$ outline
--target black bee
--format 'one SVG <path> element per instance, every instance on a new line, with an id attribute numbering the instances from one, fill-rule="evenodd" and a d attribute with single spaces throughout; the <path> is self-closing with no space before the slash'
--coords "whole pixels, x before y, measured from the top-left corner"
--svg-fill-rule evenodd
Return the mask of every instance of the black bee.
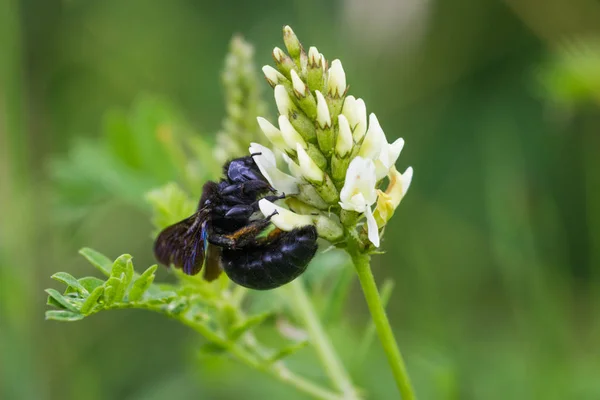
<path id="1" fill-rule="evenodd" d="M 196 213 L 189 217 L 163 230 L 156 239 L 154 249 L 156 258 L 165 265 L 173 265 L 189 275 L 195 275 L 204 267 L 204 279 L 213 280 L 224 270 L 230 279 L 238 284 L 252 289 L 265 290 L 275 288 L 291 281 L 304 272 L 317 250 L 317 234 L 315 226 L 306 226 L 287 232 L 277 229 L 269 230 L 271 216 L 253 219 L 258 210 L 258 201 L 263 197 L 271 201 L 283 198 L 266 180 L 251 156 L 231 160 L 224 167 L 224 178 L 218 183 L 210 181 L 206 183 Z"/>

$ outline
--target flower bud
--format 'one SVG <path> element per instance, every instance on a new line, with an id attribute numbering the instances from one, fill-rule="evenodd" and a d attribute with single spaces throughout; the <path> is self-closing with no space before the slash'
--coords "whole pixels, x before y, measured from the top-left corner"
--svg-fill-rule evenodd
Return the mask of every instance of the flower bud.
<path id="1" fill-rule="evenodd" d="M 299 62 L 300 54 L 302 50 L 302 46 L 299 41 L 297 37 L 293 31 L 290 27 L 286 25 L 283 29 L 283 35 L 284 43 L 292 59 Z"/>
<path id="2" fill-rule="evenodd" d="M 262 117 L 257 117 L 257 121 L 260 128 L 270 142 L 277 148 L 281 150 L 291 149 L 296 148 L 287 145 L 283 137 L 282 132 L 269 122 L 269 121 Z"/>
<path id="3" fill-rule="evenodd" d="M 307 94 L 306 86 L 299 76 L 295 70 L 291 70 L 291 75 L 293 88 L 295 93 L 298 98 L 302 98 L 306 96 Z"/>
<path id="4" fill-rule="evenodd" d="M 317 102 L 317 122 L 322 129 L 331 127 L 331 120 L 328 107 L 325 98 L 319 90 L 315 91 Z"/>
<path id="5" fill-rule="evenodd" d="M 307 76 L 307 82 L 310 89 L 314 91 L 318 90 L 322 91 L 324 84 L 324 66 L 325 60 L 315 47 L 310 47 L 308 55 Z"/>
<path id="6" fill-rule="evenodd" d="M 336 98 L 340 98 L 345 94 L 346 90 L 346 79 L 344 70 L 340 61 L 336 59 L 332 63 L 328 73 L 328 93 L 331 97 Z"/>
<path id="7" fill-rule="evenodd" d="M 279 48 L 275 47 L 273 51 L 273 56 L 277 69 L 287 78 L 291 80 L 290 71 L 296 67 L 292 59 Z"/>
<path id="8" fill-rule="evenodd" d="M 309 184 L 299 184 L 299 193 L 297 196 L 298 199 L 307 204 L 321 210 L 327 210 L 330 206 L 319 194 L 313 185 Z"/>
<path id="9" fill-rule="evenodd" d="M 297 153 L 299 166 L 303 176 L 310 182 L 315 184 L 319 184 L 323 182 L 324 176 L 323 172 L 312 159 L 300 144 L 298 144 L 296 149 Z"/>
<path id="10" fill-rule="evenodd" d="M 262 67 L 262 70 L 264 75 L 268 83 L 273 87 L 285 81 L 286 79 L 283 75 L 274 68 L 270 66 L 266 65 Z"/>
<path id="11" fill-rule="evenodd" d="M 261 199 L 258 204 L 261 212 L 265 217 L 271 217 L 271 221 L 275 226 L 284 231 L 288 231 L 309 225 L 313 225 L 312 217 L 305 215 L 300 215 L 279 206 L 265 199 Z M 273 215 L 276 211 L 277 214 Z"/>
<path id="12" fill-rule="evenodd" d="M 284 86 L 280 84 L 275 86 L 274 93 L 276 104 L 280 115 L 288 116 L 291 111 L 295 108 Z"/>
<path id="13" fill-rule="evenodd" d="M 338 122 L 339 130 L 338 132 L 335 150 L 337 155 L 340 157 L 346 157 L 351 151 L 354 144 L 352 134 L 349 123 L 347 119 L 344 115 L 338 115 Z"/>
<path id="14" fill-rule="evenodd" d="M 342 112 L 347 119 L 353 132 L 353 138 L 356 143 L 360 143 L 366 132 L 367 128 L 367 120 L 366 107 L 364 101 L 361 99 L 357 99 L 353 96 L 347 96 L 344 101 Z"/>
<path id="15" fill-rule="evenodd" d="M 290 122 L 286 115 L 280 115 L 278 120 L 281 133 L 282 133 L 283 139 L 289 148 L 295 150 L 298 145 L 304 149 L 307 148 L 307 144 L 303 138 L 295 129 Z"/>

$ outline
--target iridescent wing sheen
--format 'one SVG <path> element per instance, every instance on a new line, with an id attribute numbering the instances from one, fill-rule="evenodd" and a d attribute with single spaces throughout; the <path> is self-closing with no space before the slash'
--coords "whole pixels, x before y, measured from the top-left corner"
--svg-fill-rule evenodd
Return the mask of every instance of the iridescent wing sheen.
<path id="1" fill-rule="evenodd" d="M 196 274 L 201 270 L 205 260 L 208 233 L 207 224 L 208 211 L 201 209 L 188 218 L 166 228 L 159 234 L 155 242 L 154 249 L 155 256 L 160 263 L 168 266 L 172 265 L 177 268 L 181 268 L 185 274 L 192 275 Z"/>
<path id="2" fill-rule="evenodd" d="M 204 269 L 203 278 L 208 281 L 212 281 L 218 278 L 222 272 L 221 259 L 221 248 L 213 245 L 208 245 L 205 254 L 205 265 Z"/>

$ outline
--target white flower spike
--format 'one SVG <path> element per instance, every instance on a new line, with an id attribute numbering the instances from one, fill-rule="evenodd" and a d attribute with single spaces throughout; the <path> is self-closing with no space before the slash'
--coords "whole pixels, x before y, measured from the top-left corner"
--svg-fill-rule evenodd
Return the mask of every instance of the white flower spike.
<path id="1" fill-rule="evenodd" d="M 341 157 L 345 157 L 349 154 L 352 149 L 353 145 L 353 139 L 352 134 L 349 123 L 347 119 L 344 115 L 339 115 L 338 119 L 339 129 L 335 150 L 337 155 Z"/>
<path id="2" fill-rule="evenodd" d="M 306 96 L 306 86 L 302 80 L 300 78 L 295 70 L 291 70 L 291 75 L 293 87 L 295 92 L 296 92 L 302 97 Z"/>
<path id="3" fill-rule="evenodd" d="M 273 67 L 266 65 L 261 68 L 265 77 L 271 86 L 275 86 L 281 82 L 285 80 L 285 77 Z"/>
<path id="4" fill-rule="evenodd" d="M 275 154 L 268 148 L 256 143 L 251 143 L 249 150 L 250 154 L 254 154 L 261 153 L 258 155 L 254 155 L 253 158 L 260 171 L 270 184 L 279 192 L 287 194 L 294 194 L 299 192 L 298 187 L 298 182 L 296 178 L 283 172 L 277 168 Z"/>
<path id="5" fill-rule="evenodd" d="M 289 210 L 279 206 L 265 199 L 261 199 L 259 202 L 259 207 L 262 214 L 266 217 L 272 216 L 271 220 L 275 226 L 284 231 L 290 231 L 294 229 L 313 224 L 313 221 L 311 217 L 306 215 L 297 214 Z"/>
<path id="6" fill-rule="evenodd" d="M 376 114 L 371 113 L 369 117 L 369 126 L 359 152 L 359 156 L 373 160 L 377 159 L 380 155 L 381 149 L 385 141 L 385 135 L 375 115 Z"/>

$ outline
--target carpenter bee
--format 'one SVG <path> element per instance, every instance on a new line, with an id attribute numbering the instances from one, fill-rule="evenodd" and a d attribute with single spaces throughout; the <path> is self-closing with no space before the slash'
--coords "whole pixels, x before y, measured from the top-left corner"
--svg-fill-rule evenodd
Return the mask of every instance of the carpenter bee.
<path id="1" fill-rule="evenodd" d="M 264 198 L 273 201 L 284 198 L 284 194 L 279 195 L 262 174 L 252 157 L 259 154 L 233 159 L 224 166 L 224 176 L 219 183 L 210 181 L 206 183 L 196 212 L 191 216 L 163 230 L 156 239 L 154 249 L 155 257 L 163 264 L 181 268 L 185 274 L 196 275 L 204 266 L 204 278 L 208 280 L 216 279 L 223 269 L 231 280 L 240 285 L 253 289 L 262 290 L 273 289 L 291 281 L 304 272 L 317 250 L 317 234 L 315 226 L 306 226 L 286 232 L 276 228 L 269 231 L 271 216 L 256 218 L 259 199 Z"/>

